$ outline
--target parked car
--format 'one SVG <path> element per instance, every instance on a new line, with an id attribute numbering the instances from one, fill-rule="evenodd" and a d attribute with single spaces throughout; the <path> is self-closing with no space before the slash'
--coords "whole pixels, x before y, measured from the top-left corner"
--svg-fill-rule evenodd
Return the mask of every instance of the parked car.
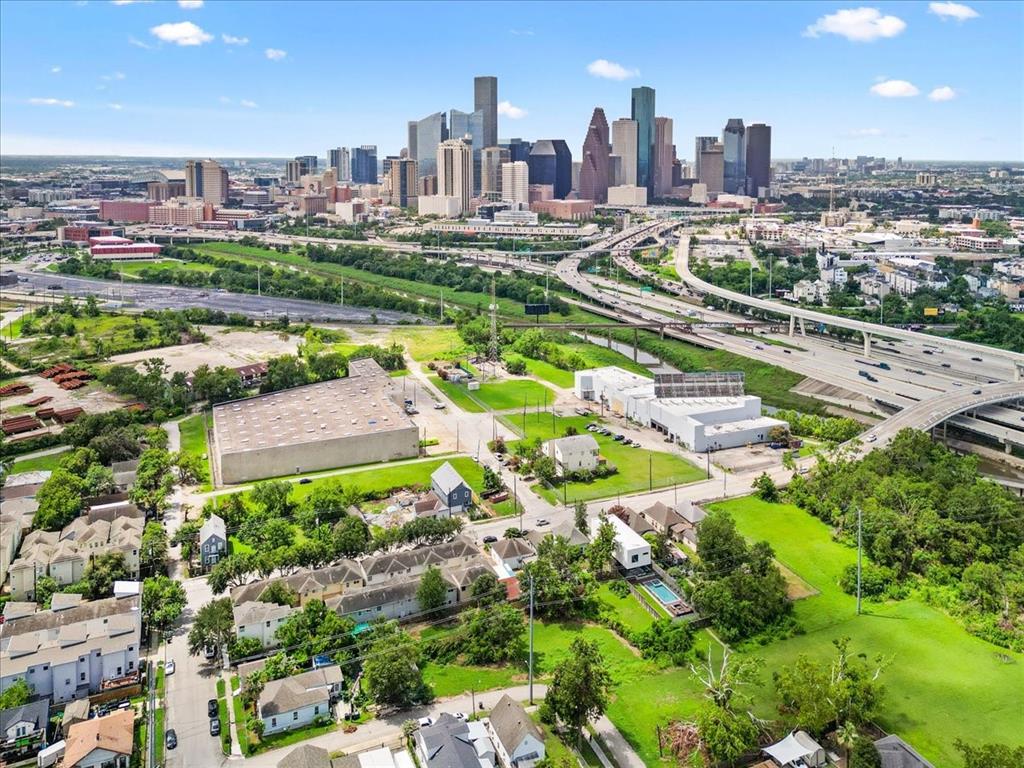
<path id="1" fill-rule="evenodd" d="M 434 409 L 438 410 L 442 410 L 446 407 L 445 403 L 441 402 L 435 402 L 433 406 Z"/>
<path id="2" fill-rule="evenodd" d="M 980 389 L 976 389 L 972 390 L 972 392 L 973 395 L 980 395 L 982 392 L 982 390 Z"/>
<path id="3" fill-rule="evenodd" d="M 176 748 L 178 741 L 177 743 L 176 731 L 173 729 L 169 729 L 166 733 L 165 738 L 165 742 L 167 750 L 172 750 Z"/>
<path id="4" fill-rule="evenodd" d="M 420 727 L 428 727 L 434 724 L 434 719 L 428 716 L 426 717 L 419 718 L 418 723 Z"/>
<path id="5" fill-rule="evenodd" d="M 208 716 L 211 718 L 216 718 L 218 715 L 218 703 L 216 698 L 208 700 Z"/>
<path id="6" fill-rule="evenodd" d="M 614 441 L 619 442 L 623 441 L 625 438 L 625 436 L 621 434 L 616 434 L 613 439 Z"/>
<path id="7" fill-rule="evenodd" d="M 176 667 L 174 660 L 167 661 L 165 668 L 165 676 L 169 676 L 174 674 Z"/>
<path id="8" fill-rule="evenodd" d="M 217 655 L 218 647 L 215 645 L 211 646 L 204 646 L 204 657 L 209 660 L 214 659 Z"/>
<path id="9" fill-rule="evenodd" d="M 221 727 L 219 719 L 215 717 L 210 719 L 209 724 L 209 729 L 210 735 L 215 737 L 220 735 L 221 731 Z"/>
<path id="10" fill-rule="evenodd" d="M 866 438 L 866 442 L 871 443 L 872 443 L 876 442 L 877 438 L 877 436 L 873 434 L 869 434 Z"/>
<path id="11" fill-rule="evenodd" d="M 549 525 L 549 521 L 545 518 L 542 518 L 537 521 L 536 525 L 539 527 L 543 527 Z"/>
<path id="12" fill-rule="evenodd" d="M 488 535 L 483 538 L 483 541 L 485 544 L 489 544 L 497 542 L 497 537 L 493 535 Z"/>
<path id="13" fill-rule="evenodd" d="M 299 480 L 299 484 L 308 484 L 313 483 L 311 479 L 307 477 L 304 477 Z"/>

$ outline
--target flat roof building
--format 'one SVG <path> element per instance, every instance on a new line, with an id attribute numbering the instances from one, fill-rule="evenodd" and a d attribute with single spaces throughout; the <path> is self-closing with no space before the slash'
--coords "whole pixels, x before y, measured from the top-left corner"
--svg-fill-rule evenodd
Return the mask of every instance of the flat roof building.
<path id="1" fill-rule="evenodd" d="M 392 381 L 374 360 L 351 361 L 347 378 L 327 381 L 222 404 L 214 408 L 214 443 L 221 483 L 231 484 L 280 475 L 412 457 L 419 453 L 419 430 L 391 397 Z"/>

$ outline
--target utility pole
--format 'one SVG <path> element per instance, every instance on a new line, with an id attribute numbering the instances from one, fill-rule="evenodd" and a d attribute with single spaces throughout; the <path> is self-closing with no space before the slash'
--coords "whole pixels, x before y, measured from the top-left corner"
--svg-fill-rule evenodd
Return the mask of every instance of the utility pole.
<path id="1" fill-rule="evenodd" d="M 261 265 L 257 265 L 257 294 L 259 298 L 261 295 L 261 274 L 260 276 Z"/>
<path id="2" fill-rule="evenodd" d="M 861 615 L 861 582 L 862 560 L 862 514 L 861 509 L 858 505 L 857 512 L 857 539 L 858 543 L 857 564 L 857 614 Z"/>
<path id="3" fill-rule="evenodd" d="M 532 706 L 534 702 L 533 691 L 534 634 L 534 580 L 532 572 L 529 578 L 529 683 L 529 702 Z"/>

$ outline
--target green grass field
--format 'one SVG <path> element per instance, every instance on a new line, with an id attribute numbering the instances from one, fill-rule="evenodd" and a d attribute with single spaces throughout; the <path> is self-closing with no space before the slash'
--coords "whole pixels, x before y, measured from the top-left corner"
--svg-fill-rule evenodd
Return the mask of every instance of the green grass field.
<path id="1" fill-rule="evenodd" d="M 855 614 L 855 598 L 842 592 L 836 583 L 844 566 L 855 561 L 855 551 L 832 540 L 828 527 L 792 504 L 769 504 L 750 496 L 713 505 L 730 511 L 743 534 L 754 540 L 766 539 L 774 548 L 778 559 L 820 592 L 795 604 L 796 618 L 807 633 L 749 651 L 766 660 L 764 685 L 758 692 L 756 703 L 761 715 L 774 715 L 769 671 L 793 663 L 801 653 L 823 660 L 832 656 L 832 639 L 850 636 L 852 651 L 892 658 L 892 665 L 883 673 L 887 692 L 878 722 L 886 730 L 899 734 L 938 766 L 961 764 L 952 742 L 958 737 L 972 743 L 999 742 L 1015 745 L 1024 743 L 1020 709 L 1012 706 L 1024 690 L 1024 655 L 1006 651 L 968 634 L 955 620 L 915 598 L 885 603 L 868 603 L 861 617 Z"/>
<path id="2" fill-rule="evenodd" d="M 211 272 L 216 271 L 216 267 L 198 262 L 187 262 L 174 259 L 159 259 L 151 261 L 122 262 L 117 266 L 117 270 L 127 277 L 137 278 L 143 270 L 180 270 L 200 272 Z"/>
<path id="3" fill-rule="evenodd" d="M 545 407 L 554 401 L 555 395 L 550 389 L 539 383 L 528 379 L 518 379 L 495 382 L 482 382 L 477 390 L 469 390 L 465 384 L 456 384 L 442 380 L 437 376 L 430 376 L 431 382 L 436 386 L 459 407 L 468 412 L 481 413 L 491 410 L 496 411 L 512 410 L 522 408 L 525 404 L 527 408 Z"/>
<path id="4" fill-rule="evenodd" d="M 377 493 L 405 487 L 429 487 L 431 473 L 446 462 L 450 463 L 475 492 L 479 493 L 482 489 L 483 475 L 482 468 L 465 455 L 426 461 L 407 462 L 403 464 L 390 464 L 374 469 L 361 470 L 323 478 L 313 479 L 311 483 L 300 485 L 295 483 L 291 497 L 293 501 L 301 501 L 321 482 L 339 482 L 345 486 L 355 485 L 366 493 Z"/>
<path id="5" fill-rule="evenodd" d="M 187 417 L 179 422 L 180 444 L 182 452 L 196 456 L 203 461 L 206 473 L 205 480 L 199 484 L 202 490 L 210 490 L 212 478 L 208 452 L 206 425 L 206 414 L 200 413 Z"/>
<path id="6" fill-rule="evenodd" d="M 396 329 L 391 333 L 389 341 L 401 344 L 407 348 L 414 361 L 421 362 L 436 360 L 452 360 L 465 357 L 469 351 L 454 327 L 418 327 L 406 326 Z"/>
<path id="7" fill-rule="evenodd" d="M 619 620 L 631 631 L 644 631 L 653 623 L 654 619 L 639 603 L 635 595 L 629 593 L 622 597 L 614 593 L 610 588 L 611 582 L 606 581 L 601 583 L 596 593 L 597 598 L 601 605 L 602 612 Z"/>
<path id="8" fill-rule="evenodd" d="M 486 410 L 483 405 L 472 398 L 464 385 L 459 385 L 443 380 L 438 375 L 429 375 L 429 381 L 448 397 L 456 406 L 469 413 L 484 413 Z"/>
<path id="9" fill-rule="evenodd" d="M 705 472 L 676 454 L 622 445 L 608 436 L 594 434 L 603 457 L 618 468 L 617 474 L 587 483 L 569 482 L 564 490 L 564 498 L 570 504 L 577 500 L 589 501 L 695 482 L 706 478 Z M 502 418 L 503 423 L 528 439 L 539 438 L 544 441 L 565 435 L 566 429 L 572 425 L 581 434 L 586 434 L 585 425 L 599 419 L 580 416 L 557 416 L 547 412 L 527 412 L 526 416 L 511 414 Z M 533 486 L 533 490 L 552 504 L 563 500 L 563 487 L 549 488 L 538 484 Z"/>
<path id="10" fill-rule="evenodd" d="M 66 451 L 59 452 L 45 455 L 32 458 L 15 461 L 12 465 L 10 470 L 11 474 L 34 471 L 51 471 L 56 469 L 60 460 Z"/>

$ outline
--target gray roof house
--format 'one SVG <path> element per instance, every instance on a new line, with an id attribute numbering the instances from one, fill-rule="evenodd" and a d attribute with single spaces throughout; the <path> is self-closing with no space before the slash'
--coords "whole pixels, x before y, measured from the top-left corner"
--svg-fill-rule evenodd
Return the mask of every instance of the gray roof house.
<path id="1" fill-rule="evenodd" d="M 873 742 L 881 758 L 882 768 L 934 768 L 933 764 L 920 755 L 906 742 L 897 735 L 889 735 Z"/>
<path id="2" fill-rule="evenodd" d="M 546 752 L 544 743 L 539 730 L 522 705 L 505 694 L 497 703 L 486 722 L 488 732 L 500 763 L 505 768 L 532 768 L 536 763 L 545 758 Z"/>
<path id="3" fill-rule="evenodd" d="M 285 678 L 268 682 L 259 696 L 257 708 L 264 725 L 264 733 L 274 733 L 307 726 L 319 718 L 333 719 L 332 704 L 341 693 L 342 673 L 339 665 L 330 665 Z"/>
<path id="4" fill-rule="evenodd" d="M 482 722 L 465 722 L 447 713 L 443 713 L 434 725 L 419 729 L 415 736 L 416 753 L 422 768 L 486 768 L 495 764 L 495 749 Z"/>
<path id="5" fill-rule="evenodd" d="M 49 705 L 45 698 L 0 711 L 0 764 L 14 763 L 29 758 L 46 745 Z"/>
<path id="6" fill-rule="evenodd" d="M 226 528 L 224 520 L 216 514 L 212 514 L 202 525 L 199 534 L 200 563 L 204 570 L 208 569 L 214 565 L 227 554 L 227 539 Z"/>
<path id="7" fill-rule="evenodd" d="M 431 490 L 448 508 L 452 514 L 460 514 L 472 505 L 472 491 L 470 487 L 452 466 L 449 462 L 445 463 L 433 472 L 431 476 Z"/>

